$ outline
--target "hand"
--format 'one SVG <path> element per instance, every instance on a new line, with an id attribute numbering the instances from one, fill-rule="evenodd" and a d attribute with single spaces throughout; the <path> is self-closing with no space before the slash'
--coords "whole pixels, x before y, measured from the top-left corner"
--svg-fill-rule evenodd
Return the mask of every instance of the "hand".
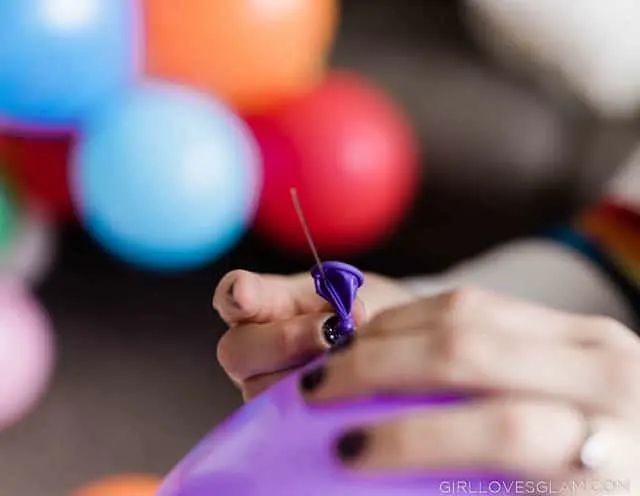
<path id="1" fill-rule="evenodd" d="M 246 400 L 255 396 L 290 372 L 294 368 L 306 363 L 331 347 L 323 330 L 328 319 L 333 316 L 331 306 L 316 294 L 313 281 L 309 273 L 290 276 L 259 274 L 238 270 L 226 274 L 217 287 L 213 300 L 213 306 L 230 328 L 218 344 L 218 360 L 230 377 L 240 388 Z M 385 309 L 408 301 L 414 297 L 396 281 L 373 274 L 367 274 L 353 312 L 356 325 L 364 324 L 367 314 L 373 316 Z"/>
<path id="2" fill-rule="evenodd" d="M 351 346 L 331 355 L 325 365 L 304 375 L 300 386 L 310 404 L 384 393 L 413 393 L 447 389 L 472 394 L 474 399 L 444 408 L 431 408 L 384 424 L 363 426 L 346 435 L 337 444 L 339 456 L 355 470 L 404 470 L 450 468 L 492 469 L 538 480 L 569 481 L 622 481 L 640 483 L 640 340 L 629 328 L 605 318 L 567 314 L 477 290 L 466 289 L 411 303 L 382 313 L 361 328 Z M 610 445 L 606 462 L 587 478 L 576 464 L 585 436 L 587 418 L 597 426 Z"/>

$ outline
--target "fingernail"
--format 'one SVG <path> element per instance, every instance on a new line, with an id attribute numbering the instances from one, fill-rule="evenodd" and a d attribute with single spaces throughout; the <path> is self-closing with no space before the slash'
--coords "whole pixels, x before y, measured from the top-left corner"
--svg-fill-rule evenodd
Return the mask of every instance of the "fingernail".
<path id="1" fill-rule="evenodd" d="M 334 353 L 346 350 L 352 346 L 354 342 L 355 336 L 354 334 L 348 334 L 341 337 L 335 345 L 331 348 L 329 352 L 333 354 Z"/>
<path id="2" fill-rule="evenodd" d="M 333 315 L 324 322 L 322 326 L 322 330 L 325 341 L 332 347 L 336 345 L 340 340 L 343 336 L 340 332 L 339 326 L 340 320 L 337 315 Z"/>
<path id="3" fill-rule="evenodd" d="M 234 294 L 235 286 L 235 280 L 229 287 L 227 291 L 227 298 L 230 304 L 236 308 L 240 309 L 240 306 L 237 301 Z"/>
<path id="4" fill-rule="evenodd" d="M 343 462 L 348 463 L 353 461 L 362 456 L 368 447 L 370 438 L 364 430 L 358 429 L 349 432 L 342 436 L 338 441 L 336 445 L 336 451 L 338 456 Z"/>
<path id="5" fill-rule="evenodd" d="M 303 391 L 307 392 L 311 392 L 315 390 L 323 383 L 326 376 L 326 372 L 324 367 L 319 367 L 303 375 L 300 384 Z"/>

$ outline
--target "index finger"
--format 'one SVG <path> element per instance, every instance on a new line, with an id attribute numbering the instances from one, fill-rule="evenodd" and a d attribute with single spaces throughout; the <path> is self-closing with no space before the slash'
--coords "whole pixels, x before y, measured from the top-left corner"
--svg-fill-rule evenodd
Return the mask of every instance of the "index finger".
<path id="1" fill-rule="evenodd" d="M 213 299 L 213 305 L 223 319 L 230 325 L 242 323 L 266 323 L 277 320 L 285 320 L 304 313 L 310 313 L 331 312 L 331 306 L 316 293 L 312 278 L 307 274 L 303 274 L 288 276 L 262 274 L 241 270 L 235 270 L 225 275 L 217 286 Z"/>

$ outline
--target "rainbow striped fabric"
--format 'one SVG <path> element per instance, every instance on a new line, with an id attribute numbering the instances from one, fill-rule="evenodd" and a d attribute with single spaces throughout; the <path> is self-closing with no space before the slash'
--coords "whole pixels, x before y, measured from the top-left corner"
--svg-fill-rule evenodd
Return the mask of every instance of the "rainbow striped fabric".
<path id="1" fill-rule="evenodd" d="M 573 227 L 555 230 L 552 236 L 571 246 L 590 258 L 603 269 L 618 286 L 629 300 L 635 311 L 640 324 L 640 209 L 611 200 L 607 199 L 585 212 L 577 218 Z"/>
<path id="2" fill-rule="evenodd" d="M 583 214 L 578 220 L 577 226 L 582 232 L 600 245 L 614 265 L 634 283 L 640 286 L 640 211 L 634 211 L 627 207 L 611 202 L 604 202 Z"/>

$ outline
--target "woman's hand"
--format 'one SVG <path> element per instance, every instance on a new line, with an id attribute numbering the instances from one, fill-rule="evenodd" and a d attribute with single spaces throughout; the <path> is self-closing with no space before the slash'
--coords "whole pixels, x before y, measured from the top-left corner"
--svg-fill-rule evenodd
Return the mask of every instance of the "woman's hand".
<path id="1" fill-rule="evenodd" d="M 379 425 L 367 425 L 348 433 L 336 445 L 343 460 L 356 470 L 404 470 L 450 468 L 496 469 L 541 480 L 579 480 L 640 483 L 640 340 L 631 330 L 610 319 L 567 314 L 470 288 L 411 303 L 382 313 L 359 330 L 357 339 L 348 347 L 331 356 L 326 365 L 303 376 L 301 386 L 309 403 L 320 403 L 378 393 L 412 393 L 451 389 L 472 395 L 473 400 L 441 408 L 432 408 Z M 589 426 L 596 428 L 600 438 L 593 437 L 592 456 L 604 446 L 598 440 L 607 442 L 606 460 L 587 479 L 578 462 Z"/>
<path id="2" fill-rule="evenodd" d="M 331 343 L 327 336 L 327 321 L 333 314 L 330 305 L 316 294 L 313 281 L 309 273 L 290 276 L 258 274 L 237 269 L 225 275 L 217 287 L 213 300 L 213 306 L 230 328 L 218 344 L 218 358 L 225 371 L 240 388 L 245 399 L 250 399 L 280 379 L 292 369 L 306 363 L 331 347 Z M 373 274 L 367 274 L 354 309 L 353 316 L 357 326 L 366 322 L 366 315 L 373 316 L 388 308 L 411 300 L 413 296 L 396 281 Z"/>

